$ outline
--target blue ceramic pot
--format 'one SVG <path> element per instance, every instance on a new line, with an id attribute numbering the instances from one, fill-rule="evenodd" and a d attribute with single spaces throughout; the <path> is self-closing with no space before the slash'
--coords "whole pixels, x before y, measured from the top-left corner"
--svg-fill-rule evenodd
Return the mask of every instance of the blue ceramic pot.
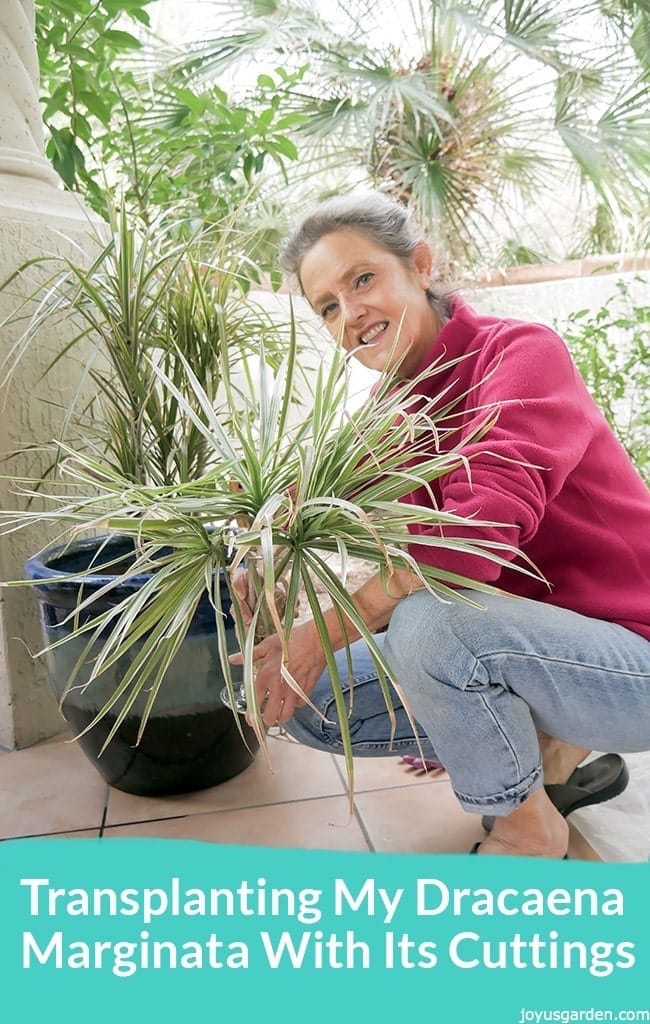
<path id="1" fill-rule="evenodd" d="M 184 643 L 168 668 L 140 742 L 136 742 L 147 693 L 142 693 L 104 752 L 99 753 L 115 721 L 114 712 L 105 715 L 77 741 L 111 787 L 139 795 L 162 795 L 192 791 L 216 785 L 241 773 L 253 761 L 258 745 L 254 732 L 240 716 L 243 741 L 233 712 L 223 704 L 219 695 L 225 684 L 220 665 L 213 609 L 207 597 L 201 600 Z M 99 562 L 122 557 L 127 565 L 134 549 L 130 538 L 88 538 L 64 547 L 52 548 L 27 562 L 26 577 L 35 582 L 45 640 L 48 645 L 72 632 L 72 624 L 65 621 L 80 599 L 100 591 L 114 577 L 92 570 L 100 544 L 104 545 Z M 114 690 L 137 651 L 137 644 L 126 656 L 100 675 L 85 691 L 82 687 L 88 676 L 80 672 L 74 687 L 61 704 L 62 715 L 77 735 L 90 724 Z M 88 640 L 84 636 L 47 652 L 49 679 L 59 702 L 73 668 Z M 94 617 L 145 583 L 149 576 L 133 576 L 107 594 L 98 596 L 86 617 Z M 225 624 L 229 652 L 237 649 L 234 622 L 229 613 L 230 602 L 226 585 L 223 580 L 221 599 L 227 615 Z"/>

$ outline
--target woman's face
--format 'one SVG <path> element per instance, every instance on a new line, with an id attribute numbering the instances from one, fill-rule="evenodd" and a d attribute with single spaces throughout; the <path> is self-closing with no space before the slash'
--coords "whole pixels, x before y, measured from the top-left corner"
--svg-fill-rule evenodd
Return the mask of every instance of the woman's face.
<path id="1" fill-rule="evenodd" d="M 334 338 L 341 337 L 343 346 L 371 370 L 386 371 L 399 364 L 397 372 L 402 378 L 413 375 L 422 362 L 440 328 L 439 320 L 426 295 L 430 280 L 432 258 L 430 249 L 424 242 L 418 243 L 408 264 L 377 244 L 362 232 L 345 227 L 320 238 L 303 258 L 300 274 L 303 291 L 311 306 L 321 317 Z"/>

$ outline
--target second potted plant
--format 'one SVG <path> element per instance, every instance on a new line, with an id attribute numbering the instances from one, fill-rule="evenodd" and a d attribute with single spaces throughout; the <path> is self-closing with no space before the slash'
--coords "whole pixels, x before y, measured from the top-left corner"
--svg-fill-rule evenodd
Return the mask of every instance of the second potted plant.
<path id="1" fill-rule="evenodd" d="M 41 501 L 48 490 L 75 489 L 75 484 L 62 471 L 66 451 L 80 455 L 89 474 L 76 525 L 62 524 L 61 544 L 30 560 L 26 572 L 38 595 L 51 680 L 63 714 L 88 754 L 111 785 L 131 792 L 152 795 L 191 790 L 224 781 L 250 764 L 258 743 L 253 731 L 223 706 L 219 641 L 232 650 L 236 643 L 227 589 L 222 579 L 223 630 L 218 637 L 210 595 L 194 585 L 190 599 L 193 611 L 182 645 L 159 635 L 150 643 L 135 631 L 126 650 L 96 674 L 102 638 L 88 648 L 74 636 L 96 617 L 109 614 L 137 590 L 148 594 L 152 573 L 169 583 L 161 555 L 144 565 L 137 555 L 132 532 L 107 537 L 92 505 L 101 499 L 108 479 L 121 488 L 172 488 L 201 477 L 209 470 L 213 453 L 205 425 L 224 419 L 215 412 L 223 398 L 224 380 L 262 348 L 267 361 L 276 364 L 287 343 L 280 328 L 247 297 L 240 256 L 242 241 L 235 219 L 192 237 L 185 224 L 162 218 L 142 229 L 124 205 L 116 216 L 109 237 L 92 238 L 89 250 L 73 257 L 42 257 L 19 268 L 18 275 L 38 278 L 30 297 L 9 320 L 22 328 L 4 363 L 5 374 L 40 340 L 41 329 L 53 318 L 64 323 L 66 340 L 53 363 L 73 349 L 79 360 L 79 385 L 64 418 L 63 437 L 51 447 L 51 465 L 33 486 Z M 128 703 L 127 694 L 143 660 L 165 662 L 165 685 L 153 701 L 143 689 L 137 701 Z M 184 366 L 190 366 L 204 402 L 198 405 Z M 236 415 L 235 399 L 225 412 Z M 127 708 L 117 723 L 117 707 Z M 94 671 L 92 687 L 83 682 Z M 136 524 L 141 510 L 130 512 Z M 170 385 L 161 387 L 161 373 Z"/>

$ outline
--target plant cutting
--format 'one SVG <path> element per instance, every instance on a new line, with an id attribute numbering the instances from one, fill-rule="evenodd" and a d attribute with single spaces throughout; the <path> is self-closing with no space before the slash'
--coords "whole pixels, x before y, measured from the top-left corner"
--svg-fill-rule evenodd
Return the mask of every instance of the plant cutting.
<path id="1" fill-rule="evenodd" d="M 78 379 L 71 401 L 62 411 L 62 430 L 57 444 L 24 448 L 22 457 L 40 459 L 42 468 L 31 484 L 34 500 L 50 487 L 59 493 L 75 486 L 61 460 L 66 452 L 76 451 L 129 487 L 171 488 L 205 475 L 214 452 L 204 428 L 220 402 L 224 364 L 228 367 L 231 415 L 237 411 L 235 376 L 246 377 L 250 355 L 276 363 L 286 342 L 280 327 L 248 295 L 247 263 L 240 253 L 247 247 L 238 226 L 236 210 L 216 228 L 193 234 L 184 221 L 161 217 L 143 229 L 123 205 L 115 216 L 110 233 L 91 238 L 87 251 L 74 250 L 71 256 L 42 256 L 23 265 L 3 287 L 10 290 L 19 276 L 27 296 L 6 323 L 21 329 L 2 366 L 7 384 L 16 365 L 40 343 L 42 330 L 55 322 L 64 326 L 63 341 L 43 375 L 66 356 L 75 356 Z M 212 785 L 239 772 L 251 762 L 256 743 L 252 730 L 237 728 L 219 698 L 217 636 L 208 598 L 197 602 L 194 619 L 185 631 L 185 646 L 167 666 L 165 697 L 151 719 L 145 696 L 122 717 L 107 746 L 107 719 L 96 723 L 96 713 L 107 698 L 98 694 L 120 689 L 128 657 L 106 674 L 90 692 L 68 685 L 77 655 L 72 653 L 80 624 L 146 585 L 151 572 L 162 568 L 149 562 L 145 570 L 134 556 L 132 533 L 103 535 L 94 527 L 84 538 L 54 517 L 49 520 L 57 547 L 29 561 L 28 571 L 38 592 L 47 643 L 69 633 L 70 642 L 47 653 L 50 676 L 64 716 L 81 736 L 83 747 L 111 784 L 130 791 L 154 794 Z M 194 389 L 187 386 L 186 364 L 200 383 L 203 405 L 197 405 Z M 222 632 L 234 646 L 234 623 L 229 616 Z M 87 476 L 88 496 L 98 492 L 101 479 Z M 160 373 L 171 385 L 160 387 Z"/>
<path id="2" fill-rule="evenodd" d="M 267 736 L 254 686 L 254 646 L 260 635 L 259 625 L 278 634 L 286 651 L 301 594 L 314 618 L 325 653 L 343 729 L 346 764 L 352 793 L 353 763 L 343 683 L 322 619 L 323 593 L 341 616 L 349 617 L 367 642 L 382 683 L 387 709 L 392 712 L 392 692 L 402 693 L 373 637 L 357 611 L 346 584 L 346 564 L 354 557 L 378 567 L 387 583 L 396 568 L 409 568 L 442 600 L 460 600 L 456 587 L 489 590 L 493 588 L 415 561 L 408 552 L 409 526 L 433 515 L 431 510 L 401 502 L 402 496 L 467 462 L 463 449 L 489 431 L 497 411 L 486 407 L 470 437 L 462 437 L 443 388 L 437 398 L 413 403 L 409 383 L 387 375 L 360 409 L 346 413 L 347 358 L 337 349 L 315 375 L 311 407 L 297 418 L 291 404 L 298 371 L 296 332 L 292 327 L 288 356 L 271 377 L 263 371 L 246 396 L 233 385 L 227 361 L 222 364 L 224 405 L 218 413 L 187 359 L 178 353 L 185 380 L 183 385 L 151 361 L 165 402 L 175 400 L 182 415 L 195 426 L 208 449 L 207 469 L 200 477 L 171 485 L 135 482 L 93 453 L 59 443 L 61 481 L 41 494 L 49 508 L 4 516 L 6 530 L 37 522 L 57 522 L 68 540 L 100 528 L 106 533 L 95 560 L 111 564 L 113 538 L 130 538 L 133 558 L 103 590 L 115 599 L 98 614 L 82 593 L 69 616 L 70 634 L 52 642 L 48 651 L 69 650 L 68 692 L 90 694 L 121 663 L 120 681 L 96 705 L 96 722 L 105 721 L 106 744 L 111 741 L 139 703 L 144 703 L 141 731 L 168 689 L 167 671 L 190 628 L 200 600 L 208 600 L 218 639 L 219 662 L 230 704 L 236 706 L 240 682 L 227 657 L 234 647 L 226 632 L 229 613 L 234 616 L 243 657 L 243 688 L 248 718 L 257 741 L 266 749 Z M 428 544 L 471 551 L 506 564 L 506 556 L 487 544 L 444 535 L 423 540 Z M 250 619 L 245 618 L 235 592 L 234 573 L 244 563 L 251 582 Z M 119 585 L 141 575 L 147 579 L 143 587 L 118 596 Z M 461 516 L 435 512 L 439 524 L 464 525 Z M 426 373 L 444 374 L 450 366 L 440 362 Z M 278 583 L 282 578 L 285 607 L 277 603 Z M 300 688 L 284 666 L 289 686 Z M 332 557 L 339 559 L 340 573 L 332 566 Z"/>

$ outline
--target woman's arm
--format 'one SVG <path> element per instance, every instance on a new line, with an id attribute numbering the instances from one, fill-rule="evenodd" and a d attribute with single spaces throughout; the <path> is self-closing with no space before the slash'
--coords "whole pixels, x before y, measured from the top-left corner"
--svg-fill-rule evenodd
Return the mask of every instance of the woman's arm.
<path id="1" fill-rule="evenodd" d="M 266 638 L 254 647 L 253 658 L 256 664 L 255 687 L 259 707 L 263 707 L 262 719 L 267 726 L 288 721 L 296 708 L 305 705 L 305 700 L 291 688 L 282 676 L 282 650 L 279 637 L 274 635 Z M 404 570 L 395 570 L 386 585 L 379 574 L 372 575 L 351 597 L 362 619 L 373 633 L 387 626 L 396 604 L 411 592 L 422 587 L 422 582 L 416 575 Z M 286 670 L 308 696 L 326 667 L 326 661 L 315 622 L 311 619 L 292 627 Z M 322 613 L 332 647 L 337 650 L 359 638 L 361 634 L 347 617 L 340 618 L 335 609 L 331 608 Z M 230 657 L 232 664 L 242 664 L 243 656 L 239 654 Z"/>

